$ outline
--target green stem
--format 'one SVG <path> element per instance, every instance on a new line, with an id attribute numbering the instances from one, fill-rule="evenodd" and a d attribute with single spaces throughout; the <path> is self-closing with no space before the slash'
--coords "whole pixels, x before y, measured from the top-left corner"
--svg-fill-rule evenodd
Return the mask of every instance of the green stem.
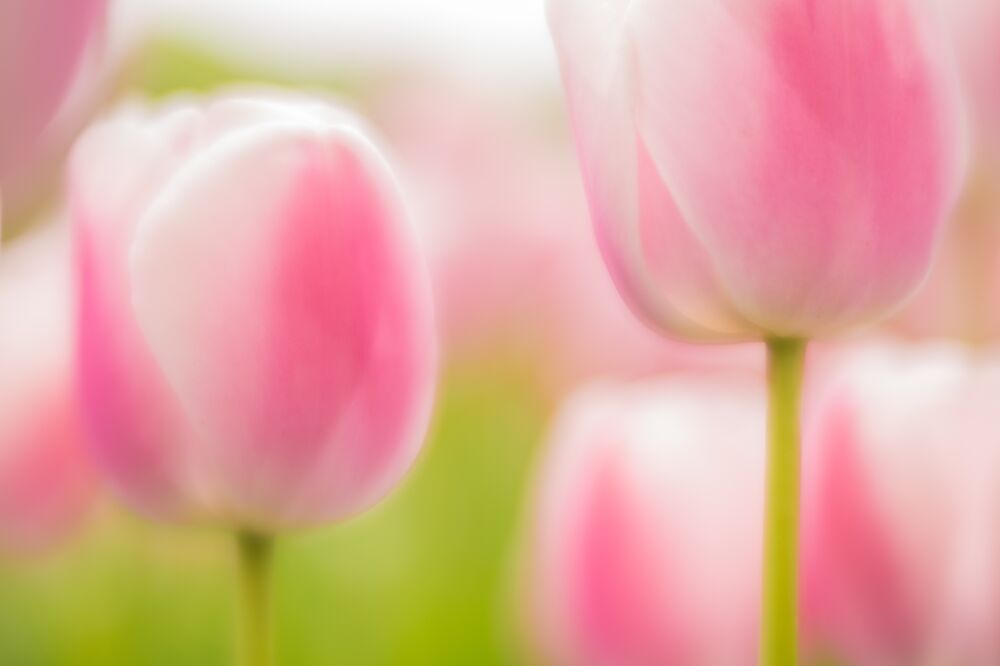
<path id="1" fill-rule="evenodd" d="M 775 339 L 768 341 L 769 430 L 763 584 L 761 639 L 761 666 L 797 666 L 798 556 L 800 457 L 799 411 L 806 341 L 794 339 Z"/>
<path id="2" fill-rule="evenodd" d="M 239 663 L 243 666 L 268 666 L 271 661 L 270 598 L 270 586 L 269 573 L 273 543 L 270 537 L 250 532 L 241 532 L 237 536 L 240 588 L 240 615 L 241 613 Z"/>

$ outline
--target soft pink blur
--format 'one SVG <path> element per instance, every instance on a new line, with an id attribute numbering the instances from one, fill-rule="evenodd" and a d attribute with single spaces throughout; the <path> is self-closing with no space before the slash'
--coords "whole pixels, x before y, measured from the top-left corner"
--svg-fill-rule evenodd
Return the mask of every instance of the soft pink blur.
<path id="1" fill-rule="evenodd" d="M 541 473 L 533 521 L 529 585 L 537 643 L 551 663 L 573 666 L 670 666 L 752 663 L 756 650 L 763 502 L 765 405 L 760 383 L 744 377 L 693 375 L 637 386 L 600 385 L 583 390 L 570 400 L 557 419 Z"/>
<path id="2" fill-rule="evenodd" d="M 638 385 L 600 385 L 580 392 L 563 408 L 551 435 L 532 507 L 528 591 L 533 640 L 551 663 L 579 666 L 753 664 L 758 606 L 764 472 L 765 403 L 758 380 L 717 370 Z M 944 663 L 959 666 L 986 666 L 1000 662 L 1000 579 L 1000 448 L 996 447 L 995 399 L 1000 393 L 1000 356 L 972 352 L 956 346 L 864 346 L 823 353 L 810 382 L 804 422 L 801 586 L 804 663 L 897 666 Z"/>
<path id="3" fill-rule="evenodd" d="M 106 0 L 0 0 L 0 183 L 4 183 L 29 156 L 69 88 L 92 35 L 101 30 Z"/>
<path id="4" fill-rule="evenodd" d="M 1000 337 L 1000 266 L 1000 152 L 988 159 L 984 153 L 973 171 L 938 252 L 928 278 L 916 295 L 888 324 L 894 331 L 910 338 L 949 338 L 976 344 L 986 343 Z"/>
<path id="5" fill-rule="evenodd" d="M 1000 152 L 1000 4 L 994 0 L 937 0 L 936 4 L 950 31 L 969 101 L 970 115 L 975 124 L 978 137 L 977 146 L 980 151 Z"/>
<path id="6" fill-rule="evenodd" d="M 804 608 L 811 642 L 850 664 L 880 666 L 942 663 L 960 666 L 983 666 L 1000 663 L 1000 579 L 1000 447 L 996 446 L 996 398 L 1000 393 L 1000 357 L 971 352 L 952 345 L 872 347 L 841 358 L 843 367 L 824 400 L 809 438 L 816 451 L 804 518 L 808 536 L 804 549 Z"/>
<path id="7" fill-rule="evenodd" d="M 38 231 L 8 247 L 0 261 L 0 444 L 0 553 L 32 554 L 55 545 L 67 538 L 79 525 L 92 503 L 94 485 L 89 462 L 86 458 L 73 378 L 72 347 L 72 313 L 70 271 L 70 248 L 68 228 L 63 225 Z"/>
<path id="8" fill-rule="evenodd" d="M 893 322 L 894 329 L 912 337 L 946 337 L 979 344 L 1000 337 L 1000 230 L 1000 3 L 993 0 L 936 0 L 950 35 L 961 70 L 972 133 L 973 162 L 961 202 L 956 210 L 926 284 Z"/>
<path id="9" fill-rule="evenodd" d="M 370 103 L 372 117 L 393 144 L 420 212 L 418 227 L 428 251 L 447 352 L 454 358 L 494 353 L 508 345 L 531 354 L 542 380 L 558 394 L 587 378 L 604 375 L 631 376 L 735 362 L 760 369 L 762 356 L 758 349 L 734 349 L 721 358 L 717 352 L 666 340 L 639 322 L 622 301 L 604 267 L 587 217 L 586 202 L 568 137 L 556 120 L 558 99 L 547 89 L 513 97 L 465 80 L 414 71 L 381 87 Z"/>
<path id="10" fill-rule="evenodd" d="M 275 530 L 346 518 L 374 504 L 399 480 L 418 452 L 428 423 L 436 368 L 429 281 L 390 169 L 352 117 L 324 104 L 274 95 L 267 97 L 223 97 L 204 106 L 181 100 L 160 113 L 129 107 L 87 133 L 76 149 L 71 166 L 70 193 L 76 230 L 80 307 L 81 389 L 97 455 L 126 499 L 139 509 L 161 517 L 223 523 L 250 529 Z"/>
<path id="11" fill-rule="evenodd" d="M 918 286 L 927 270 L 938 233 L 956 195 L 963 169 L 963 133 L 959 115 L 960 99 L 945 40 L 937 38 L 919 0 L 881 0 L 808 4 L 784 0 L 615 0 L 549 0 L 549 19 L 560 60 L 592 214 L 606 259 L 624 295 L 640 314 L 671 335 L 702 340 L 733 340 L 771 335 L 822 336 L 884 317 Z"/>

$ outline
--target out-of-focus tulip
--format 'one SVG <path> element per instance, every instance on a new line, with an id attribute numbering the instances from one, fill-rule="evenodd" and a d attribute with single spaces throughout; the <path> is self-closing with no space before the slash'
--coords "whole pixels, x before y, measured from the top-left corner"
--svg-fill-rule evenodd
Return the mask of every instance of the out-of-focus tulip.
<path id="1" fill-rule="evenodd" d="M 541 649 L 553 663 L 577 666 L 622 666 L 748 664 L 755 660 L 763 514 L 764 456 L 764 396 L 755 382 L 692 376 L 638 387 L 595 386 L 572 398 L 557 421 L 542 472 L 534 517 L 530 589 Z"/>
<path id="2" fill-rule="evenodd" d="M 80 306 L 79 355 L 85 412 L 98 456 L 125 497 L 142 511 L 169 518 L 219 522 L 264 532 L 346 518 L 372 505 L 398 481 L 418 452 L 429 418 L 436 369 L 429 282 L 390 169 L 353 119 L 325 105 L 299 100 L 232 97 L 216 100 L 202 109 L 182 104 L 155 115 L 133 107 L 91 130 L 77 146 L 71 163 L 70 192 L 76 232 Z"/>
<path id="3" fill-rule="evenodd" d="M 107 0 L 0 0 L 0 183 L 5 181 L 35 146 L 67 91 L 93 33 L 100 29 Z"/>
<path id="4" fill-rule="evenodd" d="M 777 336 L 816 337 L 881 318 L 913 291 L 926 273 L 938 233 L 959 185 L 963 162 L 959 94 L 945 42 L 937 40 L 918 0 L 881 0 L 811 4 L 781 0 L 615 0 L 548 0 L 549 18 L 560 61 L 592 213 L 606 260 L 623 293 L 636 310 L 668 334 L 701 340 L 726 340 Z"/>
<path id="5" fill-rule="evenodd" d="M 20 554 L 33 553 L 51 547 L 67 537 L 79 524 L 91 504 L 94 484 L 85 451 L 73 379 L 72 344 L 72 320 L 69 233 L 61 226 L 15 242 L 0 259 L 0 443 L 0 552 Z"/>
<path id="6" fill-rule="evenodd" d="M 847 664 L 880 666 L 947 663 L 962 666 L 984 666 L 1000 662 L 1000 589 L 997 579 L 1000 562 L 1000 451 L 996 444 L 996 401 L 1000 393 L 1000 359 L 942 345 L 906 349 L 878 348 L 866 350 L 847 361 L 814 424 L 815 478 L 805 518 L 808 535 L 804 563 L 804 611 L 812 643 Z"/>

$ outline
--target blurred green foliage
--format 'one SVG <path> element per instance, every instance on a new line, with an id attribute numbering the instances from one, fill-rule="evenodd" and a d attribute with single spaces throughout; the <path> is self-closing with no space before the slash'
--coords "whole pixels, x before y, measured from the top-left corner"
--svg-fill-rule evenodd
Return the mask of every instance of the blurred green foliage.
<path id="1" fill-rule="evenodd" d="M 193 42 L 175 39 L 153 38 L 135 55 L 126 75 L 127 88 L 153 98 L 163 98 L 182 91 L 201 93 L 210 92 L 221 87 L 260 84 L 309 90 L 319 90 L 334 93 L 360 107 L 364 106 L 368 92 L 386 85 L 388 81 L 406 73 L 359 66 L 339 68 L 322 75 L 308 77 L 293 75 L 280 70 L 271 70 L 265 66 L 232 62 Z"/>

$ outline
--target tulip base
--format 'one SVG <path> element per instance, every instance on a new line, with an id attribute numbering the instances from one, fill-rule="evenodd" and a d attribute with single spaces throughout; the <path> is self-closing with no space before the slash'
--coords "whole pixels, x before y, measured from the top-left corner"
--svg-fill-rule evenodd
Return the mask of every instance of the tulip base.
<path id="1" fill-rule="evenodd" d="M 767 342 L 768 364 L 769 410 L 762 604 L 760 666 L 798 666 L 798 560 L 799 538 L 800 454 L 799 413 L 806 341 L 795 339 L 775 339 Z"/>
<path id="2" fill-rule="evenodd" d="M 241 666 L 269 666 L 272 658 L 270 616 L 270 565 L 273 546 L 273 541 L 271 537 L 249 532 L 242 532 L 237 535 L 237 543 L 239 566 L 240 605 L 239 650 L 238 658 Z"/>

